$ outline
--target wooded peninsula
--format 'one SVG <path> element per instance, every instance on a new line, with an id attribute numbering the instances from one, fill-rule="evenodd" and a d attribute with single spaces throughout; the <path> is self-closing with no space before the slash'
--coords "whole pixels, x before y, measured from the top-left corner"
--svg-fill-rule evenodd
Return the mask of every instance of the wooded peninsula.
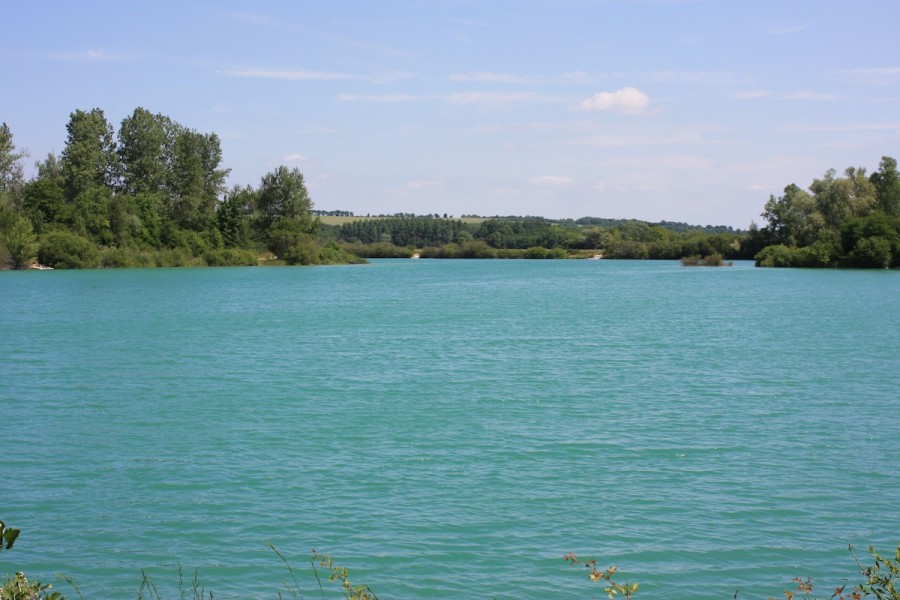
<path id="1" fill-rule="evenodd" d="M 884 156 L 871 176 L 863 167 L 848 167 L 840 177 L 832 168 L 805 190 L 792 183 L 765 203 L 761 228 L 752 222 L 747 230 L 680 223 L 594 218 L 556 220 L 533 216 L 423 215 L 404 214 L 356 216 L 346 211 L 315 211 L 300 170 L 281 166 L 263 176 L 257 186 L 225 185 L 230 170 L 222 167 L 220 140 L 215 133 L 201 133 L 140 107 L 122 121 L 117 133 L 99 108 L 71 113 L 64 150 L 36 162 L 34 176 L 26 182 L 22 162 L 28 154 L 17 149 L 7 123 L 0 124 L 0 269 L 53 268 L 224 266 L 271 264 L 308 265 L 350 263 L 378 257 L 469 258 L 588 258 L 669 259 L 696 258 L 692 264 L 722 264 L 722 259 L 754 259 L 759 267 L 900 268 L 900 175 L 895 158 Z"/>

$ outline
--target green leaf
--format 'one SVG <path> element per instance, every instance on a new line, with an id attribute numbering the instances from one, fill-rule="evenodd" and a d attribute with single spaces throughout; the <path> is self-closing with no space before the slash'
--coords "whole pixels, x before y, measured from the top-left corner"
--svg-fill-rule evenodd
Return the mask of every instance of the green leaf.
<path id="1" fill-rule="evenodd" d="M 10 549 L 12 548 L 15 541 L 20 534 L 20 530 L 15 528 L 11 528 L 3 530 L 2 539 L 5 544 L 5 548 Z M 0 544 L 0 548 L 2 548 L 4 544 Z"/>

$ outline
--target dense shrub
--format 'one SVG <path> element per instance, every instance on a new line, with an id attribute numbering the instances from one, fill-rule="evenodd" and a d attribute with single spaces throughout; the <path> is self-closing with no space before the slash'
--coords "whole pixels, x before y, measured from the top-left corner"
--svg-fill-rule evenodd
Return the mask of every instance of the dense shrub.
<path id="1" fill-rule="evenodd" d="M 101 266 L 105 268 L 142 268 L 155 266 L 155 262 L 154 255 L 150 253 L 131 248 L 108 248 L 101 251 Z"/>
<path id="2" fill-rule="evenodd" d="M 258 258 L 255 252 L 248 250 L 233 248 L 228 249 L 208 250 L 203 255 L 203 259 L 208 266 L 253 266 L 258 264 Z"/>
<path id="3" fill-rule="evenodd" d="M 96 268 L 100 263 L 100 254 L 96 246 L 89 240 L 74 233 L 62 231 L 53 231 L 41 237 L 38 252 L 39 263 L 56 268 L 65 269 L 73 269 Z"/>
<path id="4" fill-rule="evenodd" d="M 192 256 L 189 251 L 183 248 L 175 248 L 159 251 L 155 256 L 155 266 L 160 267 L 175 267 L 202 266 L 202 259 L 197 259 Z"/>
<path id="5" fill-rule="evenodd" d="M 885 269 L 890 268 L 893 261 L 891 242 L 883 237 L 868 237 L 859 239 L 849 255 L 849 264 L 854 267 L 863 268 L 881 268 Z"/>
<path id="6" fill-rule="evenodd" d="M 497 258 L 498 254 L 497 250 L 481 240 L 473 240 L 460 247 L 460 252 L 459 256 L 462 258 Z"/>
<path id="7" fill-rule="evenodd" d="M 415 251 L 411 246 L 396 246 L 391 243 L 378 242 L 369 244 L 357 243 L 345 243 L 340 246 L 350 254 L 358 257 L 369 258 L 411 258 Z M 425 252 L 421 253 L 424 257 Z"/>

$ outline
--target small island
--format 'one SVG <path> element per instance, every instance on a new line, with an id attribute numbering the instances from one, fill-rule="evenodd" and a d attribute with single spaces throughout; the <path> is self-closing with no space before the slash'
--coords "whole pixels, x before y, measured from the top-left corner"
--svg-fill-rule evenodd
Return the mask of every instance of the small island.
<path id="1" fill-rule="evenodd" d="M 710 267 L 733 266 L 733 262 L 729 261 L 725 262 L 720 254 L 716 254 L 704 256 L 696 255 L 682 258 L 681 262 L 683 266 L 701 266 Z"/>

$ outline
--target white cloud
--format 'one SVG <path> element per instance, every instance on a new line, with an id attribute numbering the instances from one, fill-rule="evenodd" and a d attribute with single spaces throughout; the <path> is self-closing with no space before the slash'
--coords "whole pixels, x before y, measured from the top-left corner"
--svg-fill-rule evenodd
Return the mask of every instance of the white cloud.
<path id="1" fill-rule="evenodd" d="M 544 175 L 545 176 L 536 177 L 529 179 L 528 183 L 531 185 L 546 186 L 558 186 L 571 185 L 575 183 L 574 179 L 568 176 Z"/>
<path id="2" fill-rule="evenodd" d="M 419 96 L 404 94 L 365 95 L 352 94 L 342 93 L 337 96 L 337 99 L 342 102 L 361 102 L 384 103 L 400 103 L 421 100 L 425 98 L 424 96 Z"/>
<path id="3" fill-rule="evenodd" d="M 89 50 L 59 52 L 46 54 L 45 56 L 52 60 L 67 62 L 114 62 L 124 60 L 123 56 L 111 55 L 104 51 L 93 49 L 87 49 Z"/>
<path id="4" fill-rule="evenodd" d="M 284 27 L 285 25 L 282 21 L 260 14 L 245 11 L 241 12 L 231 12 L 226 14 L 229 18 L 253 25 L 275 27 Z"/>
<path id="5" fill-rule="evenodd" d="M 406 187 L 410 189 L 418 189 L 439 188 L 443 187 L 443 182 L 438 180 L 411 180 L 406 183 Z"/>
<path id="6" fill-rule="evenodd" d="M 881 67 L 877 68 L 864 68 L 841 70 L 836 73 L 851 81 L 857 83 L 876 85 L 882 85 L 895 83 L 900 77 L 900 67 Z"/>
<path id="7" fill-rule="evenodd" d="M 221 69 L 216 72 L 223 76 L 258 79 L 269 79 L 291 81 L 363 81 L 378 84 L 390 83 L 413 77 L 411 73 L 396 71 L 385 71 L 372 75 L 353 74 L 341 72 L 321 71 L 304 69 L 252 68 L 235 68 L 231 69 Z"/>
<path id="8" fill-rule="evenodd" d="M 345 73 L 304 70 L 276 69 L 235 69 L 219 70 L 218 74 L 234 77 L 267 79 L 288 80 L 314 80 L 318 81 L 329 80 L 342 80 L 359 79 L 358 76 L 350 75 Z"/>
<path id="9" fill-rule="evenodd" d="M 479 71 L 466 74 L 453 74 L 449 76 L 449 81 L 476 82 L 511 83 L 522 83 L 527 82 L 525 78 L 517 75 L 502 73 L 496 73 L 485 71 Z"/>
<path id="10" fill-rule="evenodd" d="M 731 95 L 732 98 L 745 100 L 750 99 L 757 99 L 771 96 L 772 92 L 765 90 L 745 90 L 747 91 L 737 92 Z"/>
<path id="11" fill-rule="evenodd" d="M 680 144 L 694 144 L 703 143 L 703 140 L 699 134 L 692 132 L 687 132 L 664 136 L 640 135 L 599 135 L 586 138 L 582 143 L 587 145 L 604 148 L 626 147 L 637 146 L 654 146 Z"/>
<path id="12" fill-rule="evenodd" d="M 783 96 L 784 99 L 791 100 L 827 101 L 834 100 L 837 96 L 833 94 L 811 91 L 798 91 Z"/>
<path id="13" fill-rule="evenodd" d="M 589 82 L 594 79 L 591 75 L 585 72 L 580 70 L 576 70 L 576 71 L 564 73 L 562 76 L 564 81 L 571 82 Z"/>
<path id="14" fill-rule="evenodd" d="M 545 102 L 554 100 L 555 98 L 532 92 L 463 92 L 446 95 L 445 98 L 448 102 L 455 104 L 489 104 L 496 105 L 507 104 L 517 102 Z"/>
<path id="15" fill-rule="evenodd" d="M 767 32 L 771 35 L 786 35 L 800 32 L 809 29 L 809 25 L 801 24 L 795 25 L 775 25 L 767 27 Z"/>
<path id="16" fill-rule="evenodd" d="M 599 92 L 581 102 L 579 108 L 586 111 L 613 111 L 628 114 L 638 114 L 644 111 L 650 104 L 650 100 L 648 96 L 634 87 L 626 87 L 614 92 Z"/>
<path id="17" fill-rule="evenodd" d="M 681 82 L 703 84 L 727 84 L 739 81 L 747 82 L 748 76 L 737 73 L 726 71 L 685 71 L 669 70 L 654 73 L 650 76 L 656 81 L 673 82 Z"/>
<path id="18" fill-rule="evenodd" d="M 809 132 L 850 132 L 873 131 L 891 131 L 900 132 L 900 122 L 887 122 L 885 123 L 870 123 L 843 125 L 786 125 L 779 128 L 779 130 L 786 131 Z"/>
<path id="19" fill-rule="evenodd" d="M 299 153 L 293 153 L 282 156 L 282 160 L 286 163 L 292 163 L 297 164 L 306 162 L 307 158 Z"/>
<path id="20" fill-rule="evenodd" d="M 391 47 L 370 44 L 341 36 L 337 35 L 328 35 L 328 39 L 348 47 L 359 49 L 370 52 L 376 52 L 391 56 L 408 58 L 414 56 L 413 52 Z"/>
<path id="21" fill-rule="evenodd" d="M 521 194 L 521 190 L 517 188 L 506 186 L 499 186 L 493 188 L 490 190 L 491 194 L 499 196 L 517 196 Z"/>
<path id="22" fill-rule="evenodd" d="M 466 27 L 486 28 L 491 27 L 488 23 L 481 21 L 459 18 L 451 18 L 449 22 L 457 25 L 468 26 Z"/>
<path id="23" fill-rule="evenodd" d="M 672 154 L 659 157 L 635 156 L 614 158 L 600 162 L 601 165 L 621 168 L 638 169 L 644 171 L 651 169 L 705 169 L 713 166 L 713 161 L 706 157 L 691 155 Z"/>

